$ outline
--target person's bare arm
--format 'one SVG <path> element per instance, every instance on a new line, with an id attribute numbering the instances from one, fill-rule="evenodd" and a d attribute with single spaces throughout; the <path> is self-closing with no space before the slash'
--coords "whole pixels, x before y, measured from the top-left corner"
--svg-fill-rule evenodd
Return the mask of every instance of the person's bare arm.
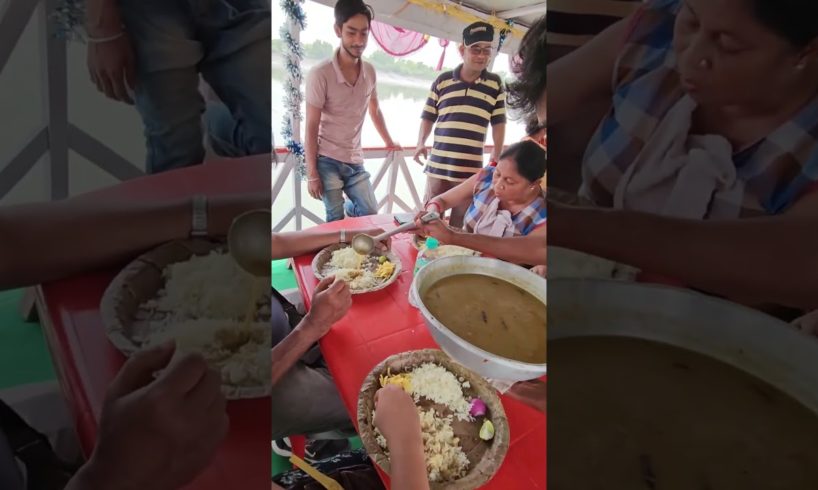
<path id="1" fill-rule="evenodd" d="M 307 230 L 294 232 L 276 233 L 272 233 L 272 247 L 271 256 L 273 260 L 297 257 L 319 250 L 334 243 L 339 243 L 341 234 L 340 230 L 336 231 L 322 231 Z"/>
<path id="2" fill-rule="evenodd" d="M 391 149 L 397 149 L 398 145 L 393 141 L 386 125 L 384 117 L 379 105 L 378 97 L 374 94 L 370 99 L 368 110 L 371 118 L 376 129 L 387 147 Z"/>
<path id="3" fill-rule="evenodd" d="M 419 416 L 413 400 L 403 389 L 393 384 L 389 384 L 375 393 L 375 415 L 373 423 L 379 429 L 386 440 L 390 455 L 392 490 L 429 490 L 429 484 L 425 460 L 423 440 Z"/>
<path id="4" fill-rule="evenodd" d="M 0 207 L 0 290 L 28 286 L 85 272 L 90 269 L 117 264 L 147 249 L 167 241 L 189 237 L 191 229 L 192 202 L 190 198 L 171 199 L 166 201 L 106 199 L 97 198 L 91 195 L 73 198 L 63 201 Z M 234 217 L 242 212 L 269 206 L 269 195 L 255 196 L 226 196 L 209 198 L 208 229 L 216 234 L 225 235 Z"/>
<path id="5" fill-rule="evenodd" d="M 305 164 L 308 182 L 308 191 L 311 196 L 316 199 L 320 199 L 323 195 L 323 185 L 320 179 L 317 166 L 318 152 L 318 138 L 321 115 L 321 109 L 307 102 L 306 109 L 305 137 L 304 142 Z"/>
<path id="6" fill-rule="evenodd" d="M 547 264 L 547 250 L 546 227 L 542 226 L 527 236 L 507 237 L 495 237 L 479 234 L 455 231 L 450 244 L 457 245 L 484 253 L 505 261 L 521 264 L 534 265 Z"/>
<path id="7" fill-rule="evenodd" d="M 581 251 L 631 265 L 646 271 L 675 278 L 690 286 L 752 304 L 776 303 L 780 305 L 808 309 L 818 308 L 818 194 L 805 198 L 789 212 L 781 216 L 730 220 L 688 220 L 636 212 L 572 207 L 549 203 L 551 244 Z"/>
<path id="8" fill-rule="evenodd" d="M 111 36 L 122 32 L 122 20 L 119 7 L 119 3 L 115 0 L 85 0 L 85 30 L 93 37 Z"/>
<path id="9" fill-rule="evenodd" d="M 115 0 L 85 0 L 85 27 L 89 40 L 93 39 L 97 42 L 88 42 L 86 49 L 87 68 L 92 82 L 96 85 L 97 89 L 109 98 L 130 104 L 134 103 L 132 95 L 136 87 L 135 52 L 128 34 L 124 29 L 118 4 Z"/>
<path id="10" fill-rule="evenodd" d="M 304 143 L 305 157 L 305 164 L 307 168 L 307 173 L 308 177 L 318 176 L 317 169 L 318 145 L 318 137 L 321 115 L 321 109 L 307 103 L 306 108 L 305 135 Z"/>
<path id="11" fill-rule="evenodd" d="M 290 334 L 272 348 L 271 353 L 271 383 L 273 387 L 307 351 L 311 346 L 325 335 L 331 329 L 332 325 L 345 315 L 351 305 L 351 295 L 348 285 L 342 280 L 337 280 L 331 276 L 324 279 L 316 286 L 315 293 L 311 307 L 307 314 Z"/>
<path id="12" fill-rule="evenodd" d="M 461 246 L 510 262 L 521 264 L 534 265 L 546 264 L 547 254 L 546 225 L 540 226 L 526 236 L 508 237 L 496 237 L 455 230 L 439 220 L 435 220 L 427 224 L 419 223 L 421 232 L 427 236 L 433 236 L 443 243 Z"/>
<path id="13" fill-rule="evenodd" d="M 408 436 L 404 441 L 390 441 L 389 447 L 390 451 L 390 460 L 393 471 L 392 490 L 424 490 L 430 488 L 426 471 L 426 463 L 423 448 L 423 442 L 420 434 Z"/>
<path id="14" fill-rule="evenodd" d="M 278 382 L 303 355 L 321 338 L 322 334 L 329 330 L 332 325 L 317 325 L 305 317 L 293 331 L 289 334 L 279 343 L 274 346 L 271 351 L 271 385 L 275 386 Z"/>
<path id="15" fill-rule="evenodd" d="M 417 163 L 421 164 L 425 163 L 420 160 L 420 156 L 422 155 L 424 159 L 428 159 L 428 150 L 426 144 L 428 138 L 432 131 L 434 125 L 434 121 L 422 117 L 418 137 L 418 139 L 414 155 L 414 159 Z"/>
<path id="16" fill-rule="evenodd" d="M 501 123 L 492 125 L 492 139 L 494 148 L 491 154 L 491 161 L 498 161 L 501 154 L 503 150 L 506 128 L 506 123 Z"/>
<path id="17" fill-rule="evenodd" d="M 341 238 L 341 230 L 331 231 L 305 230 L 295 232 L 273 233 L 271 242 L 272 246 L 271 256 L 273 260 L 297 257 L 314 252 L 335 243 L 339 243 Z M 377 228 L 369 229 L 345 229 L 345 238 L 346 242 L 350 242 L 355 235 L 361 233 L 365 233 L 374 236 L 381 234 L 384 230 Z"/>
<path id="18" fill-rule="evenodd" d="M 627 30 L 632 20 L 632 15 L 614 24 L 573 52 L 555 61 L 547 66 L 548 87 L 547 88 L 549 109 L 548 122 L 551 127 L 571 117 L 573 113 L 592 103 L 597 103 L 602 99 L 610 100 L 612 96 L 611 82 L 616 59 L 622 47 Z"/>

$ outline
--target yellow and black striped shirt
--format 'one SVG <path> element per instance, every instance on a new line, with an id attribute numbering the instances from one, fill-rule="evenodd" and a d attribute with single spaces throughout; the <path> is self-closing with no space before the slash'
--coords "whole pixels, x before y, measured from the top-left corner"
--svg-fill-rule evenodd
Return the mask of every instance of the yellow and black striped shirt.
<path id="1" fill-rule="evenodd" d="M 488 124 L 494 125 L 506 123 L 505 94 L 504 84 L 500 76 L 484 70 L 478 79 L 470 84 L 459 78 L 461 66 L 442 74 L 434 81 L 421 116 L 425 120 L 436 121 L 433 147 L 424 172 L 431 177 L 457 182 L 465 180 L 483 168 L 483 155 Z"/>
<path id="2" fill-rule="evenodd" d="M 634 12 L 642 4 L 644 0 L 551 0 L 548 4 L 547 21 L 548 60 L 553 60 L 582 45 L 611 25 Z"/>

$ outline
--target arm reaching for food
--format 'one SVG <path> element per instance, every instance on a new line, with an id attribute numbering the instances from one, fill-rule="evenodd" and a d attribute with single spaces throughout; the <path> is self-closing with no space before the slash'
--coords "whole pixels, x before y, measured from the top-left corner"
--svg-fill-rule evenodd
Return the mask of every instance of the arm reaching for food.
<path id="1" fill-rule="evenodd" d="M 375 414 L 374 423 L 386 440 L 390 456 L 392 490 L 429 490 L 429 485 L 424 454 L 420 419 L 415 404 L 410 395 L 397 385 L 391 384 L 378 390 L 375 395 Z"/>
<path id="2" fill-rule="evenodd" d="M 342 242 L 349 243 L 356 234 L 364 233 L 374 237 L 385 231 L 379 228 L 369 229 L 349 229 L 333 231 L 316 231 L 310 230 L 272 234 L 272 260 L 296 257 L 315 252 L 333 244 Z M 391 242 L 389 238 L 379 245 L 383 248 L 389 248 Z"/>
<path id="3" fill-rule="evenodd" d="M 116 198 L 97 198 L 91 194 L 60 201 L 0 207 L 0 271 L 0 290 L 27 286 L 71 276 L 95 268 L 117 264 L 145 250 L 171 240 L 188 238 L 192 230 L 193 201 L 191 197 L 160 200 L 127 200 Z M 246 211 L 269 207 L 269 192 L 251 195 L 215 196 L 208 198 L 208 234 L 225 236 L 234 217 Z"/>
<path id="4" fill-rule="evenodd" d="M 818 193 L 804 198 L 789 211 L 779 216 L 726 220 L 690 220 L 629 211 L 574 207 L 549 202 L 550 225 L 558 228 L 551 233 L 551 244 L 625 263 L 649 272 L 673 278 L 693 287 L 749 304 L 773 304 L 808 309 L 818 306 L 818 237 L 815 230 L 818 219 Z"/>
<path id="5" fill-rule="evenodd" d="M 336 280 L 334 275 L 323 279 L 316 287 L 312 305 L 308 313 L 290 334 L 272 348 L 271 353 L 272 368 L 271 375 L 271 383 L 273 387 L 307 351 L 331 329 L 332 325 L 343 317 L 349 309 L 352 301 L 349 286 L 343 280 Z"/>
<path id="6" fill-rule="evenodd" d="M 437 239 L 442 243 L 464 247 L 510 262 L 522 264 L 546 264 L 547 253 L 546 238 L 546 226 L 541 226 L 528 235 L 512 237 L 495 237 L 456 230 L 439 220 L 435 220 L 429 223 L 422 223 L 417 220 L 420 232 L 426 236 L 431 236 Z"/>

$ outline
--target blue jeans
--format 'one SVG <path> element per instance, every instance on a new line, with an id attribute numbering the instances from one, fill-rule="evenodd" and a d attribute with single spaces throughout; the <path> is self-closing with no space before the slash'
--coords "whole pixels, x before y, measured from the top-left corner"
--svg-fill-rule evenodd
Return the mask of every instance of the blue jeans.
<path id="1" fill-rule="evenodd" d="M 324 156 L 319 156 L 317 162 L 317 169 L 323 185 L 323 201 L 325 206 L 327 222 L 344 219 L 345 212 L 350 217 L 364 216 L 377 214 L 377 202 L 370 181 L 370 175 L 365 169 L 363 164 L 354 164 L 346 163 Z M 350 200 L 345 203 L 344 197 L 344 192 Z"/>
<path id="2" fill-rule="evenodd" d="M 269 0 L 120 0 L 123 21 L 135 49 L 137 85 L 134 101 L 144 123 L 147 148 L 147 172 L 154 173 L 201 163 L 205 156 L 202 114 L 212 148 L 221 156 L 234 157 L 271 152 L 272 145 L 270 44 L 271 14 Z M 206 104 L 198 89 L 200 74 L 224 103 Z"/>

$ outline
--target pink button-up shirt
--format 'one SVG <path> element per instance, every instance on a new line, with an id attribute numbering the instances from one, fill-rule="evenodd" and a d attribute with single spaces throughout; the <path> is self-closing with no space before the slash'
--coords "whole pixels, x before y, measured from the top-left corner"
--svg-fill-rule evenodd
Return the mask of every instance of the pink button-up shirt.
<path id="1" fill-rule="evenodd" d="M 371 97 L 377 97 L 375 69 L 372 65 L 362 60 L 360 74 L 354 85 L 347 82 L 341 70 L 338 60 L 339 49 L 335 50 L 333 57 L 320 63 L 311 69 L 306 80 L 306 103 L 321 109 L 321 117 L 318 140 L 318 155 L 325 156 L 347 163 L 362 164 L 364 160 L 361 142 L 362 128 Z"/>

